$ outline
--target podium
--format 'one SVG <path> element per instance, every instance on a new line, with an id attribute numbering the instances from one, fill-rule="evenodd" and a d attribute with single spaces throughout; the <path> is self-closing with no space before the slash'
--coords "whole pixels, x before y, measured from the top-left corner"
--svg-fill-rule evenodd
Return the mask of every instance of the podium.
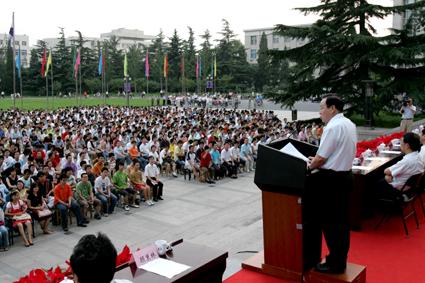
<path id="1" fill-rule="evenodd" d="M 260 145 L 258 150 L 257 163 L 254 180 L 255 184 L 262 190 L 263 226 L 264 251 L 242 263 L 242 268 L 282 278 L 294 282 L 317 283 L 344 283 L 351 282 L 364 283 L 366 279 L 366 267 L 348 262 L 346 272 L 340 275 L 326 274 L 315 272 L 312 268 L 321 261 L 322 234 L 315 224 L 314 215 L 321 209 L 316 197 L 322 184 L 316 184 L 314 174 L 309 175 L 307 170 L 305 161 L 284 153 L 279 150 L 290 142 L 296 149 L 306 156 L 315 156 L 318 147 L 292 139 L 283 139 L 267 145 Z"/>
<path id="2" fill-rule="evenodd" d="M 309 213 L 314 213 L 304 202 L 304 196 L 308 193 L 309 179 L 305 161 L 284 153 L 279 150 L 290 142 L 299 151 L 306 156 L 314 156 L 317 150 L 316 146 L 292 139 L 283 139 L 267 145 L 260 145 L 258 149 L 257 161 L 254 182 L 262 192 L 263 226 L 264 252 L 241 264 L 243 268 L 298 282 L 302 282 L 303 273 L 319 263 L 321 258 L 321 233 L 309 229 L 308 223 L 304 223 L 305 216 Z"/>

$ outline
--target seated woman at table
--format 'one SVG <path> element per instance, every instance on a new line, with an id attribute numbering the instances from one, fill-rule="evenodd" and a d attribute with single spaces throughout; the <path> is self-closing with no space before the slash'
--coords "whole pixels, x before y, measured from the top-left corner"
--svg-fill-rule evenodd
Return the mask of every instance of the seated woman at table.
<path id="1" fill-rule="evenodd" d="M 402 160 L 384 170 L 385 177 L 379 181 L 375 193 L 375 198 L 395 198 L 409 178 L 413 176 L 424 172 L 424 166 L 419 161 L 420 137 L 413 133 L 406 133 L 401 140 L 401 151 L 405 154 Z"/>
<path id="2" fill-rule="evenodd" d="M 18 190 L 13 190 L 10 195 L 11 201 L 7 203 L 5 212 L 5 216 L 6 216 L 12 219 L 12 227 L 18 229 L 26 247 L 33 245 L 32 238 L 32 229 L 31 216 L 27 212 L 27 205 L 20 199 Z M 26 228 L 28 236 L 27 234 L 26 236 L 24 226 Z"/>
<path id="3" fill-rule="evenodd" d="M 52 213 L 47 206 L 44 199 L 41 194 L 37 183 L 33 183 L 29 191 L 27 199 L 28 208 L 32 213 L 33 218 L 38 221 L 44 234 L 51 234 L 52 232 L 48 230 L 48 226 L 52 215 Z"/>

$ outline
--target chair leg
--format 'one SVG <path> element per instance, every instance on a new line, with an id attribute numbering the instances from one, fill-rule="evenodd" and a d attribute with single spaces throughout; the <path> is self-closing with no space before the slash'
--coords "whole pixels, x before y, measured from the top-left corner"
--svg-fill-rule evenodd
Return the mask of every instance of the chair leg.
<path id="1" fill-rule="evenodd" d="M 416 210 L 414 206 L 414 202 L 412 202 L 411 205 L 413 212 L 417 228 L 418 230 L 419 228 L 419 222 Z"/>
<path id="2" fill-rule="evenodd" d="M 425 211 L 424 202 L 422 198 L 422 194 L 419 194 L 418 196 L 419 202 L 424 216 L 425 218 Z"/>
<path id="3" fill-rule="evenodd" d="M 404 215 L 403 210 L 402 206 L 401 208 L 400 206 L 400 217 L 401 217 L 405 232 L 406 236 L 408 236 L 408 230 Z"/>
<path id="4" fill-rule="evenodd" d="M 388 218 L 389 218 L 389 215 L 388 214 L 384 214 L 378 222 L 375 227 L 374 230 L 377 230 L 382 223 Z"/>

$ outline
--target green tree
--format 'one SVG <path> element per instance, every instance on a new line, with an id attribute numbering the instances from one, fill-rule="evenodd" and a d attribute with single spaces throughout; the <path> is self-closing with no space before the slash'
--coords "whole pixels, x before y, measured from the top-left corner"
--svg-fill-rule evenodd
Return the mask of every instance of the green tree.
<path id="1" fill-rule="evenodd" d="M 151 72 L 150 73 L 150 80 L 156 81 L 160 83 L 160 88 L 162 89 L 164 87 L 163 82 L 163 68 L 164 58 L 166 50 L 166 44 L 164 41 L 165 38 L 162 30 L 161 29 L 159 34 L 158 34 L 150 47 L 150 52 L 153 52 L 153 57 L 152 55 L 149 59 Z"/>
<path id="2" fill-rule="evenodd" d="M 73 74 L 72 57 L 69 46 L 66 46 L 65 35 L 64 28 L 60 28 L 60 33 L 59 41 L 53 50 L 52 55 L 52 66 L 54 81 L 60 83 L 61 89 L 54 89 L 54 95 L 56 96 L 60 90 L 61 91 L 66 93 L 71 92 L 75 92 L 75 86 L 72 75 Z"/>
<path id="3" fill-rule="evenodd" d="M 170 91 L 179 91 L 179 81 L 181 77 L 181 62 L 182 50 L 181 41 L 177 33 L 177 30 L 174 30 L 173 36 L 170 39 L 170 47 L 168 52 L 169 70 L 168 76 L 169 86 Z"/>
<path id="4" fill-rule="evenodd" d="M 266 34 L 263 32 L 261 36 L 261 38 L 260 42 L 257 63 L 257 70 L 255 78 L 255 86 L 258 91 L 262 91 L 264 86 L 265 85 L 266 85 L 269 79 L 270 67 L 270 60 L 268 52 L 268 47 Z"/>
<path id="5" fill-rule="evenodd" d="M 183 51 L 185 59 L 185 77 L 189 80 L 195 80 L 196 82 L 196 70 L 195 72 L 196 64 L 196 56 L 195 39 L 193 29 L 190 27 L 188 27 L 189 32 L 189 36 L 188 40 L 184 42 L 183 47 Z M 186 88 L 190 91 L 193 92 L 196 87 L 196 83 L 194 88 L 193 84 L 191 84 L 190 85 L 190 87 L 186 84 L 185 83 Z"/>
<path id="6" fill-rule="evenodd" d="M 358 112 L 367 110 L 366 103 L 366 82 L 373 81 L 374 96 L 372 102 L 376 109 L 380 109 L 401 92 L 407 91 L 414 95 L 423 92 L 424 84 L 423 76 L 425 72 L 424 61 L 425 36 L 412 33 L 412 27 L 408 25 L 402 30 L 395 30 L 393 34 L 380 37 L 376 35 L 376 30 L 370 21 L 374 19 L 381 19 L 395 13 L 403 14 L 408 10 L 415 11 L 423 16 L 424 1 L 419 1 L 414 4 L 390 7 L 371 4 L 366 0 L 322 0 L 320 6 L 298 9 L 305 14 L 315 13 L 319 15 L 320 19 L 312 25 L 307 27 L 294 27 L 282 25 L 277 25 L 275 31 L 280 35 L 305 41 L 304 45 L 293 49 L 278 51 L 271 51 L 274 61 L 283 59 L 295 63 L 291 67 L 287 86 L 277 91 L 269 92 L 269 96 L 285 105 L 292 106 L 297 100 L 318 98 L 327 93 L 336 93 L 342 97 Z"/>
<path id="7" fill-rule="evenodd" d="M 27 76 L 23 80 L 23 88 L 28 95 L 45 95 L 45 81 L 41 74 L 41 64 L 45 49 L 47 55 L 47 47 L 46 42 L 39 40 L 35 48 L 31 49 L 31 53 L 30 66 L 26 72 Z"/>

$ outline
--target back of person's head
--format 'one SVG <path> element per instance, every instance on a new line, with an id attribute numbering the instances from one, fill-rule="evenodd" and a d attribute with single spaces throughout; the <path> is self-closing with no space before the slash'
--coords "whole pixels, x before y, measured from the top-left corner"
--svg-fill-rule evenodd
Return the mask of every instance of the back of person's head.
<path id="1" fill-rule="evenodd" d="M 98 235 L 86 235 L 82 237 L 74 248 L 70 260 L 71 267 L 75 276 L 73 281 L 80 283 L 110 283 L 114 276 L 115 272 L 117 252 L 114 246 L 108 237 L 102 233 L 98 233 Z"/>
<path id="2" fill-rule="evenodd" d="M 331 95 L 333 96 L 329 96 L 325 97 L 326 99 L 326 104 L 327 108 L 330 108 L 331 106 L 335 106 L 335 109 L 339 111 L 337 112 L 343 112 L 344 107 L 344 103 L 339 97 L 335 96 Z"/>
<path id="3" fill-rule="evenodd" d="M 414 151 L 419 151 L 420 147 L 421 147 L 420 140 L 419 136 L 417 134 L 410 132 L 403 135 L 403 142 L 406 144 L 408 144 L 411 150 Z"/>

